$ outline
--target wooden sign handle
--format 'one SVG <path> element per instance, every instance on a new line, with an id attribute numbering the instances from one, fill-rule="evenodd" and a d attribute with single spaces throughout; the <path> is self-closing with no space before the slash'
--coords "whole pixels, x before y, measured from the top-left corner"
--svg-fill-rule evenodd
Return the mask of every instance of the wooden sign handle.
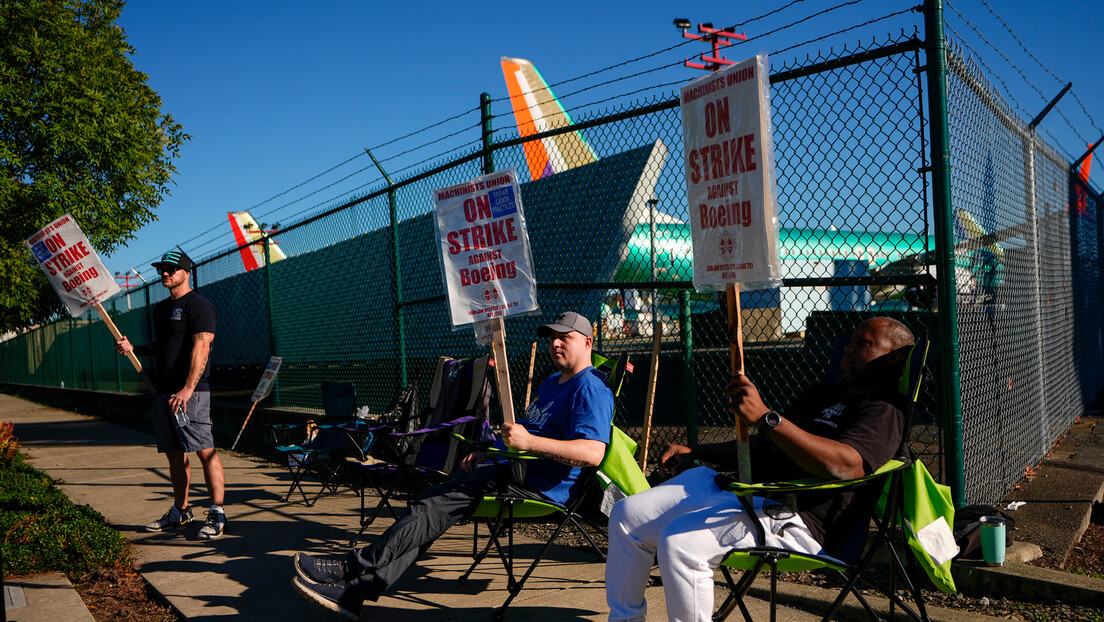
<path id="1" fill-rule="evenodd" d="M 528 371 L 528 376 L 525 400 L 524 405 L 528 408 L 533 381 L 534 367 L 537 348 L 537 342 L 533 342 L 532 345 Z"/>
<path id="2" fill-rule="evenodd" d="M 505 331 L 503 318 L 494 318 L 492 345 L 492 351 L 495 364 L 495 375 L 497 383 L 499 399 L 504 422 L 512 425 L 515 421 L 505 339 Z"/>
<path id="3" fill-rule="evenodd" d="M 234 451 L 242 435 L 255 408 L 259 401 L 253 401 L 251 407 L 233 443 L 230 448 L 230 451 Z"/>
<path id="4" fill-rule="evenodd" d="M 654 402 L 654 392 L 656 384 L 662 341 L 662 322 L 653 321 L 654 341 L 648 383 L 646 388 L 644 422 L 641 442 L 640 453 L 638 460 L 641 470 L 645 469 L 647 462 L 650 440 Z"/>
<path id="5" fill-rule="evenodd" d="M 109 315 L 100 303 L 93 306 L 117 342 L 122 340 L 123 336 L 114 323 Z M 143 369 L 142 365 L 132 350 L 126 356 L 136 371 L 142 373 Z"/>
<path id="6" fill-rule="evenodd" d="M 742 317 L 739 284 L 735 283 L 726 287 L 726 296 L 728 316 L 730 349 L 730 363 L 732 375 L 743 374 L 745 370 L 742 328 Z M 741 482 L 748 483 L 752 481 L 751 475 L 749 439 L 747 426 L 738 416 L 735 420 L 738 444 L 738 456 L 739 478 Z"/>

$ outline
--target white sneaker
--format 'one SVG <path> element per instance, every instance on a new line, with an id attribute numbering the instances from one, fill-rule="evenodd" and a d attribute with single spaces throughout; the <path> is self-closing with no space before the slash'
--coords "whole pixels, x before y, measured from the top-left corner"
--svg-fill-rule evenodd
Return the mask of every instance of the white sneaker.
<path id="1" fill-rule="evenodd" d="M 220 512 L 216 510 L 208 510 L 205 523 L 198 533 L 199 539 L 213 539 L 222 535 L 226 526 L 227 520 L 224 512 Z"/>
<path id="2" fill-rule="evenodd" d="M 187 525 L 193 523 L 193 514 L 190 506 L 182 512 L 173 505 L 159 520 L 148 523 L 145 527 L 146 531 L 153 532 L 158 532 L 176 529 L 181 526 Z"/>

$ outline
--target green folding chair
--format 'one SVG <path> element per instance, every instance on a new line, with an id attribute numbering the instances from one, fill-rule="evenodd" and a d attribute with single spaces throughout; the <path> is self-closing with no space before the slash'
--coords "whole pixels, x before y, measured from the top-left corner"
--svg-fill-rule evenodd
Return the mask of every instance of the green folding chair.
<path id="1" fill-rule="evenodd" d="M 760 542 L 765 541 L 765 530 L 752 509 L 752 496 L 796 495 L 865 486 L 877 486 L 882 490 L 881 500 L 870 512 L 875 528 L 873 539 L 863 544 L 870 531 L 869 524 L 856 525 L 849 551 L 858 551 L 849 555 L 839 551 L 832 552 L 842 557 L 798 553 L 774 547 L 761 546 L 731 551 L 722 562 L 721 570 L 729 589 L 729 595 L 713 616 L 714 621 L 723 621 L 738 606 L 747 622 L 753 622 L 743 599 L 759 572 L 766 567 L 770 569 L 770 620 L 776 620 L 777 573 L 825 570 L 841 575 L 846 583 L 822 620 L 831 619 L 849 594 L 853 594 L 874 621 L 882 619 L 861 592 L 860 586 L 873 588 L 890 600 L 891 616 L 897 606 L 913 620 L 928 621 L 921 592 L 910 576 L 892 543 L 901 515 L 905 476 L 911 472 L 914 459 L 909 443 L 909 430 L 922 383 L 929 343 L 925 335 L 913 346 L 896 388 L 906 401 L 904 436 L 896 457 L 868 476 L 852 480 L 823 481 L 814 479 L 782 483 L 748 484 L 731 481 L 728 487 L 740 497 L 742 505 L 755 522 Z M 890 561 L 889 584 L 872 576 L 870 570 L 877 551 L 885 551 Z M 915 608 L 896 592 L 896 578 L 902 577 Z M 730 569 L 743 571 L 739 581 L 734 580 Z"/>
<path id="2" fill-rule="evenodd" d="M 463 585 L 493 548 L 506 570 L 508 585 L 508 598 L 492 615 L 495 620 L 502 620 L 506 609 L 523 588 L 525 583 L 568 524 L 572 525 L 581 533 L 603 563 L 606 555 L 588 532 L 585 525 L 599 533 L 605 530 L 581 512 L 590 478 L 597 477 L 608 498 L 615 500 L 649 488 L 647 480 L 634 459 L 637 443 L 615 425 L 611 432 L 611 440 L 602 463 L 596 468 L 588 469 L 584 476 L 584 492 L 565 505 L 548 500 L 541 501 L 508 494 L 502 494 L 485 497 L 472 517 L 476 526 L 476 535 L 473 541 L 473 562 L 458 580 Z M 553 531 L 520 578 L 515 573 L 514 540 L 513 531 L 514 525 L 522 522 L 538 522 L 555 524 Z M 487 451 L 493 459 L 520 460 L 541 459 L 525 452 L 502 451 L 492 448 Z M 488 538 L 482 549 L 478 548 L 478 524 L 482 521 L 488 525 Z M 504 534 L 507 543 L 501 542 Z"/>

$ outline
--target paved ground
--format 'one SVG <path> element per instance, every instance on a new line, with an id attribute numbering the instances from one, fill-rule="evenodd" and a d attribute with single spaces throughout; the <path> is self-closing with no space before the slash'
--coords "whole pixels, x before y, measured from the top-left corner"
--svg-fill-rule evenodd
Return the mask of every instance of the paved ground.
<path id="1" fill-rule="evenodd" d="M 325 496 L 313 507 L 283 501 L 288 475 L 273 465 L 222 452 L 227 475 L 227 509 L 230 520 L 226 535 L 214 541 L 198 541 L 193 530 L 154 535 L 140 530 L 143 524 L 161 515 L 172 503 L 164 458 L 156 453 L 149 435 L 94 419 L 0 394 L 0 421 L 15 422 L 15 432 L 32 457 L 32 465 L 63 481 L 62 487 L 75 502 L 93 506 L 132 543 L 137 570 L 189 621 L 228 617 L 266 622 L 289 619 L 317 620 L 338 619 L 302 599 L 291 586 L 291 555 L 300 550 L 323 554 L 344 552 L 357 524 L 359 498 L 351 493 Z M 443 536 L 395 594 L 366 609 L 361 619 L 394 619 L 400 615 L 404 621 L 483 619 L 506 598 L 504 572 L 500 565 L 486 563 L 464 587 L 455 581 L 470 559 L 471 527 L 457 527 Z M 604 566 L 584 553 L 557 546 L 548 562 L 540 567 L 506 616 L 518 620 L 604 620 L 607 614 L 603 586 Z M 87 612 L 62 577 L 47 575 L 18 581 L 26 605 L 7 611 L 9 621 L 80 620 Z M 813 588 L 786 585 L 784 591 L 799 606 L 824 611 L 829 594 Z M 198 465 L 193 465 L 193 503 L 200 509 L 207 501 Z M 655 619 L 664 619 L 662 588 L 649 588 L 648 597 Z M 978 620 L 980 616 L 947 610 L 933 610 L 934 620 Z M 814 620 L 820 617 L 795 608 L 782 608 L 779 620 Z M 754 618 L 767 619 L 765 603 L 751 601 Z M 365 537 L 368 541 L 390 522 L 382 519 Z M 523 544 L 521 556 L 532 550 L 532 543 Z"/>

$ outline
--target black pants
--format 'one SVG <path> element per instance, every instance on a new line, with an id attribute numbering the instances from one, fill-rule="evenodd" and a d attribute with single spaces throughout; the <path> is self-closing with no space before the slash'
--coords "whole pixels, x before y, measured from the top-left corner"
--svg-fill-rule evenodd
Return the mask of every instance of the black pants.
<path id="1" fill-rule="evenodd" d="M 424 491 L 409 507 L 410 512 L 398 520 L 368 546 L 352 551 L 347 559 L 348 571 L 348 585 L 354 587 L 367 599 L 374 601 L 406 572 L 437 538 L 458 522 L 472 516 L 483 498 L 505 489 L 510 494 L 538 500 L 548 500 L 543 495 L 521 484 L 510 483 L 507 478 L 500 479 L 495 466 L 486 464 L 478 467 L 469 474 L 459 471 L 448 480 Z"/>

